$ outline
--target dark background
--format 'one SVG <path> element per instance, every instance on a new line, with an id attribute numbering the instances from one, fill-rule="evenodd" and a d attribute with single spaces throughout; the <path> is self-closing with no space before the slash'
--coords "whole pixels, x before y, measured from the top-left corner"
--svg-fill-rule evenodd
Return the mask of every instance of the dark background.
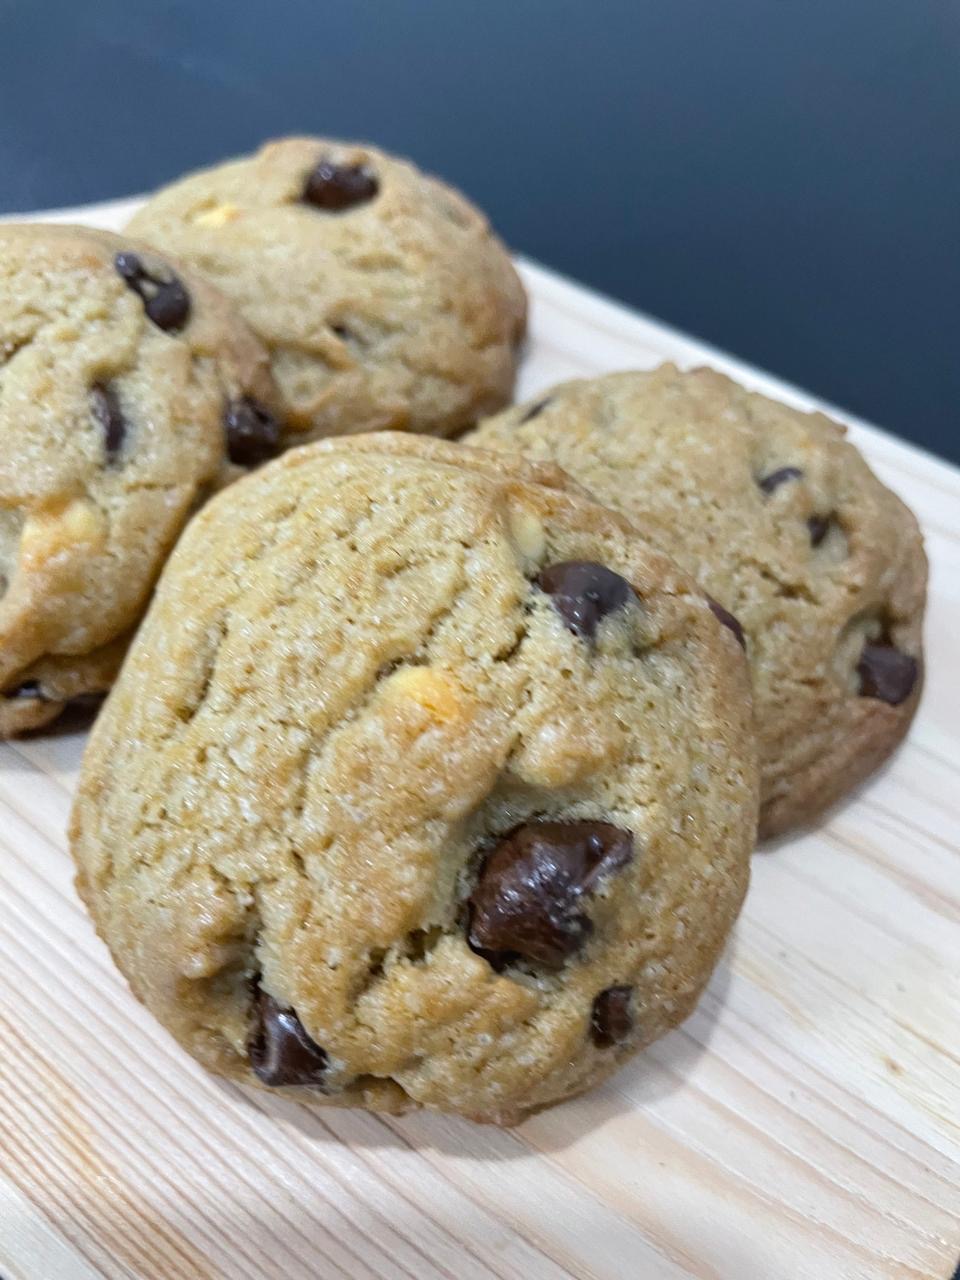
<path id="1" fill-rule="evenodd" d="M 374 140 L 447 177 L 478 200 L 513 247 L 735 353 L 951 458 L 960 459 L 957 404 L 960 399 L 960 3 L 953 0 L 599 0 L 167 0 L 0 0 L 0 210 L 25 210 L 131 194 L 282 132 L 303 131 Z"/>

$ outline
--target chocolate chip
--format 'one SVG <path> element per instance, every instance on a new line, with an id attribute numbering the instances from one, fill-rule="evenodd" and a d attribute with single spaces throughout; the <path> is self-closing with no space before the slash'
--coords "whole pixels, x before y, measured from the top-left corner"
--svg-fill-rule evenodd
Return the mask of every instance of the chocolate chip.
<path id="1" fill-rule="evenodd" d="M 567 561 L 548 566 L 539 575 L 538 584 L 545 593 L 551 596 L 553 605 L 574 634 L 582 638 L 593 638 L 601 618 L 626 605 L 631 598 L 636 598 L 632 588 L 625 579 L 603 565 L 595 562 Z"/>
<path id="2" fill-rule="evenodd" d="M 469 945 L 498 969 L 518 958 L 549 969 L 557 968 L 583 945 L 593 926 L 583 909 L 583 899 L 608 875 L 625 865 L 633 855 L 633 834 L 610 824 L 594 821 L 535 822 L 519 826 L 496 846 L 484 863 L 469 902 Z"/>
<path id="3" fill-rule="evenodd" d="M 742 648 L 746 651 L 746 642 L 743 628 L 738 619 L 715 600 L 707 594 L 707 600 L 711 610 L 720 623 L 731 631 Z"/>
<path id="4" fill-rule="evenodd" d="M 822 543 L 830 527 L 831 519 L 829 516 L 813 515 L 807 520 L 807 524 L 811 545 L 816 548 Z"/>
<path id="5" fill-rule="evenodd" d="M 538 417 L 551 402 L 552 397 L 547 397 L 535 403 L 523 414 L 519 420 L 520 425 L 526 423 Z"/>
<path id="6" fill-rule="evenodd" d="M 804 471 L 794 466 L 786 466 L 775 471 L 757 481 L 759 488 L 766 494 L 770 494 L 782 484 L 792 480 L 802 478 Z"/>
<path id="7" fill-rule="evenodd" d="M 594 999 L 591 1012 L 591 1038 L 598 1047 L 609 1047 L 622 1042 L 627 1038 L 633 1028 L 633 1020 L 630 1006 L 633 991 L 632 987 L 624 985 L 616 985 L 601 991 Z"/>
<path id="8" fill-rule="evenodd" d="M 859 692 L 861 696 L 879 699 L 893 706 L 899 705 L 911 694 L 917 679 L 919 667 L 916 659 L 900 651 L 890 644 L 867 642 L 864 646 L 857 668 L 860 684 Z"/>
<path id="9" fill-rule="evenodd" d="M 378 194 L 379 184 L 374 174 L 365 165 L 343 165 L 323 158 L 307 177 L 303 192 L 303 200 L 321 209 L 329 211 L 341 211 L 369 201 Z"/>
<path id="10" fill-rule="evenodd" d="M 181 329 L 186 323 L 190 313 L 191 305 L 189 294 L 179 278 L 165 264 L 154 264 L 148 269 L 141 257 L 136 253 L 125 251 L 117 254 L 114 260 L 115 268 L 128 286 L 143 300 L 146 313 L 150 320 L 161 329 L 168 332 Z"/>
<path id="11" fill-rule="evenodd" d="M 232 463 L 251 468 L 275 456 L 280 446 L 281 428 L 276 418 L 262 405 L 252 397 L 241 397 L 228 402 L 224 414 L 228 454 Z"/>
<path id="12" fill-rule="evenodd" d="M 255 1024 L 249 1037 L 247 1047 L 250 1064 L 259 1081 L 269 1086 L 301 1086 L 324 1090 L 328 1058 L 326 1052 L 311 1039 L 294 1011 L 282 1006 L 259 987 L 255 999 Z"/>
<path id="13" fill-rule="evenodd" d="M 94 384 L 90 394 L 94 416 L 102 429 L 105 451 L 108 462 L 114 461 L 122 446 L 126 432 L 126 424 L 116 394 L 108 384 Z"/>
<path id="14" fill-rule="evenodd" d="M 50 701 L 38 681 L 32 679 L 24 681 L 14 688 L 4 693 L 5 697 L 13 699 L 29 699 L 44 702 Z"/>

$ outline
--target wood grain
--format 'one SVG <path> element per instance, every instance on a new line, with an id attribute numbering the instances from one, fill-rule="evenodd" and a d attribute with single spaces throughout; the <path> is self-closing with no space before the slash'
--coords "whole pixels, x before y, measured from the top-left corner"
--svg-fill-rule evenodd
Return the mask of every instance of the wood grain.
<path id="1" fill-rule="evenodd" d="M 427 1113 L 394 1120 L 334 1111 L 314 1112 L 209 1079 L 131 998 L 75 899 L 63 831 L 83 743 L 83 733 L 67 732 L 0 747 L 0 1165 L 0 1272 L 9 1280 L 250 1280 L 348 1277 L 651 1280 L 930 1280 L 951 1275 L 960 1247 L 960 834 L 960 692 L 954 654 L 960 630 L 960 472 L 855 421 L 850 431 L 878 471 L 922 516 L 932 563 L 927 690 L 909 742 L 888 768 L 819 830 L 755 857 L 752 889 L 727 958 L 694 1017 L 597 1092 L 503 1133 Z M 562 377 L 659 362 L 710 363 L 760 389 L 807 408 L 814 400 L 663 326 L 602 300 L 532 264 L 524 265 L 534 302 L 531 345 L 519 388 L 526 395 Z M 129 206 L 111 205 L 52 216 L 119 227 Z"/>

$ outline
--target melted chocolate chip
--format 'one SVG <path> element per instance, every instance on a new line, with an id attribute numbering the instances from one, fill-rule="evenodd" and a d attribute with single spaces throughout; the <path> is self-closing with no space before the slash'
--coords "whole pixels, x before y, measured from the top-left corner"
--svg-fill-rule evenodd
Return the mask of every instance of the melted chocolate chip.
<path id="1" fill-rule="evenodd" d="M 802 478 L 804 471 L 794 466 L 786 466 L 775 471 L 757 481 L 759 488 L 766 494 L 770 494 L 781 485 L 789 481 Z"/>
<path id="2" fill-rule="evenodd" d="M 831 521 L 829 516 L 813 515 L 807 521 L 807 526 L 809 533 L 811 545 L 814 547 L 820 546 L 827 534 Z"/>
<path id="3" fill-rule="evenodd" d="M 109 385 L 97 384 L 91 388 L 91 399 L 94 416 L 102 429 L 105 451 L 108 462 L 114 462 L 122 447 L 126 432 L 126 424 L 116 394 Z"/>
<path id="4" fill-rule="evenodd" d="M 259 1081 L 269 1086 L 299 1086 L 324 1090 L 328 1058 L 326 1052 L 311 1039 L 294 1011 L 279 1004 L 259 988 L 255 998 L 255 1021 L 247 1045 L 250 1064 Z"/>
<path id="5" fill-rule="evenodd" d="M 890 644 L 867 642 L 864 646 L 857 668 L 860 684 L 859 692 L 861 696 L 875 698 L 894 706 L 903 702 L 912 692 L 918 676 L 919 666 L 915 658 L 900 651 Z"/>
<path id="6" fill-rule="evenodd" d="M 636 598 L 631 585 L 623 578 L 600 563 L 580 561 L 566 561 L 548 566 L 541 572 L 537 581 L 541 589 L 551 597 L 554 606 L 572 632 L 579 637 L 589 639 L 594 637 L 599 623 L 603 617 L 626 605 L 631 598 Z"/>
<path id="7" fill-rule="evenodd" d="M 548 406 L 551 403 L 552 397 L 547 397 L 535 403 L 523 414 L 519 420 L 520 425 L 526 423 L 538 417 Z"/>
<path id="8" fill-rule="evenodd" d="M 302 199 L 318 208 L 329 211 L 341 211 L 368 202 L 378 194 L 379 184 L 374 174 L 364 165 L 343 165 L 323 158 L 306 178 Z"/>
<path id="9" fill-rule="evenodd" d="M 275 456 L 280 446 L 281 428 L 275 417 L 262 405 L 252 397 L 242 397 L 229 401 L 223 415 L 230 461 L 240 466 L 251 467 L 256 466 Z"/>
<path id="10" fill-rule="evenodd" d="M 609 824 L 595 821 L 535 822 L 520 826 L 502 840 L 486 859 L 469 900 L 469 945 L 498 969 L 518 958 L 554 970 L 583 945 L 593 926 L 583 909 L 585 897 L 598 886 L 601 880 L 626 864 L 633 855 L 633 834 Z"/>
<path id="11" fill-rule="evenodd" d="M 629 1036 L 633 1026 L 633 1020 L 631 1010 L 632 987 L 624 985 L 616 985 L 601 991 L 594 999 L 591 1012 L 591 1038 L 598 1047 L 609 1047 L 622 1042 Z"/>
<path id="12" fill-rule="evenodd" d="M 707 594 L 707 600 L 711 610 L 720 623 L 731 631 L 742 648 L 746 651 L 746 642 L 743 628 L 738 619 L 715 600 Z"/>
<path id="13" fill-rule="evenodd" d="M 162 264 L 154 264 L 148 269 L 141 257 L 136 253 L 125 251 L 115 255 L 114 266 L 125 282 L 143 301 L 146 313 L 150 320 L 161 329 L 168 332 L 181 329 L 187 322 L 191 307 L 189 294 L 180 280 L 169 268 Z"/>

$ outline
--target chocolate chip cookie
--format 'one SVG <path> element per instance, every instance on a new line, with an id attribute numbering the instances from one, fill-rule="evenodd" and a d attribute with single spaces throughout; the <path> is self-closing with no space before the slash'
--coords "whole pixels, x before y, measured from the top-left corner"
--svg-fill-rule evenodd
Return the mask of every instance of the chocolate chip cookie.
<path id="1" fill-rule="evenodd" d="M 740 647 L 691 580 L 638 538 L 624 520 L 565 488 L 557 471 L 427 438 L 387 434 L 326 441 L 291 452 L 220 494 L 194 519 L 175 551 L 88 748 L 70 830 L 80 891 L 134 991 L 188 1050 L 213 1071 L 319 1102 L 395 1111 L 417 1104 L 503 1124 L 585 1088 L 687 1015 L 713 967 L 745 891 L 758 802 L 748 674 Z"/>
<path id="2" fill-rule="evenodd" d="M 312 438 L 390 428 L 441 435 L 454 433 L 508 403 L 525 322 L 525 294 L 507 254 L 482 215 L 457 192 L 408 163 L 373 148 L 313 138 L 290 138 L 265 145 L 259 152 L 186 177 L 156 193 L 130 223 L 130 230 L 196 267 L 238 303 L 247 321 L 269 348 L 274 376 L 286 402 L 286 418 L 297 444 Z"/>
<path id="3" fill-rule="evenodd" d="M 270 407 L 274 397 L 265 350 L 214 289 L 185 275 L 180 266 L 129 239 L 71 227 L 3 226 L 0 237 L 0 737 L 52 721 L 67 702 L 108 688 L 163 561 L 194 506 L 232 474 L 232 461 L 246 467 L 274 452 L 281 432 Z"/>
<path id="4" fill-rule="evenodd" d="M 904 504 L 877 479 L 837 424 L 821 414 L 804 414 L 748 391 L 708 368 L 684 374 L 667 364 L 654 372 L 624 373 L 565 385 L 488 421 L 470 436 L 470 443 L 556 462 L 697 578 L 714 599 L 716 613 L 743 640 L 751 661 L 762 774 L 761 832 L 769 836 L 813 819 L 877 767 L 904 736 L 918 703 L 921 681 L 921 633 L 927 566 L 916 520 Z"/>

